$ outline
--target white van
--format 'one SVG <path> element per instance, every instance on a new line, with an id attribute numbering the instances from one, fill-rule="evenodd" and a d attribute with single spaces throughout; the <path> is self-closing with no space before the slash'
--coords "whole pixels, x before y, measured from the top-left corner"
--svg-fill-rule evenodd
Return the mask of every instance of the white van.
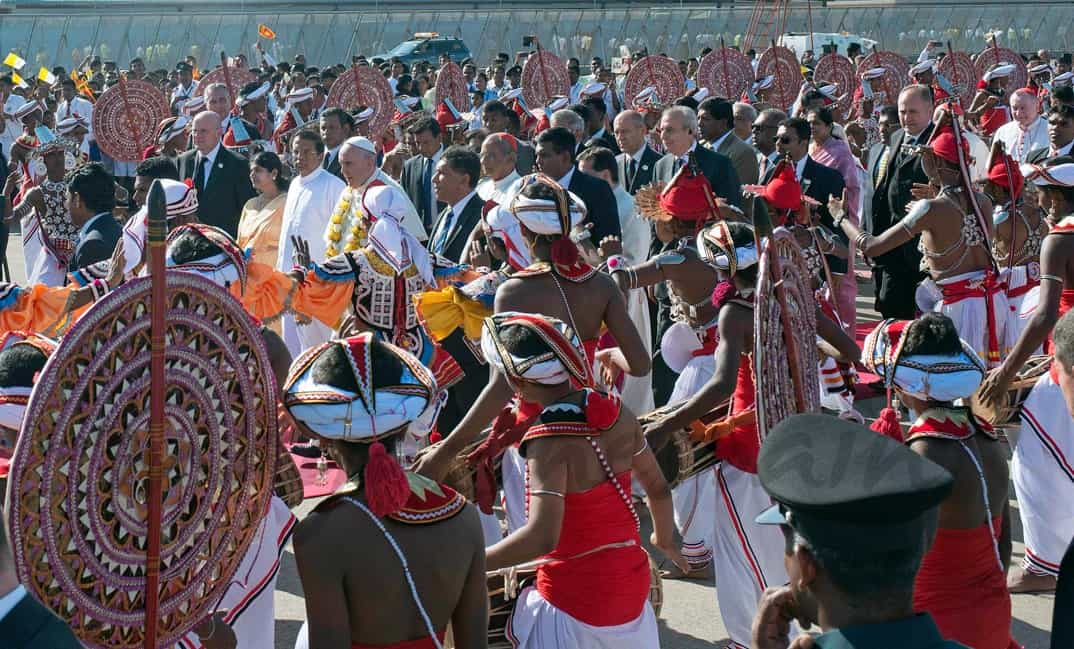
<path id="1" fill-rule="evenodd" d="M 866 55 L 877 45 L 877 41 L 856 35 L 844 33 L 802 33 L 788 32 L 782 36 L 780 44 L 794 51 L 799 60 L 806 50 L 812 49 L 816 60 L 823 56 L 824 45 L 833 45 L 837 48 L 837 52 L 845 56 L 847 52 L 847 47 L 852 43 L 858 43 Z"/>

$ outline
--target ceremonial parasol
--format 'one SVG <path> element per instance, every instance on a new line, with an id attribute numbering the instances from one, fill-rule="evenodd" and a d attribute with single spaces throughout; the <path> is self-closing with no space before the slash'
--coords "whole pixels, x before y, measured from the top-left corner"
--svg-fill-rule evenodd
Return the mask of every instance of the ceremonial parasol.
<path id="1" fill-rule="evenodd" d="M 128 80 L 123 75 L 118 83 L 102 93 L 95 104 L 92 119 L 93 132 L 101 150 L 111 158 L 121 161 L 136 161 L 141 159 L 143 151 L 150 146 L 156 144 L 155 126 L 171 114 L 167 98 L 151 83 L 139 80 Z"/>
<path id="2" fill-rule="evenodd" d="M 469 110 L 471 103 L 469 98 L 468 85 L 462 70 L 456 63 L 450 61 L 439 69 L 435 86 L 436 99 L 438 103 L 448 98 L 458 111 L 465 111 Z"/>
<path id="3" fill-rule="evenodd" d="M 555 98 L 561 96 L 568 96 L 570 91 L 570 84 L 565 64 L 560 58 L 544 49 L 539 49 L 536 53 L 528 57 L 523 66 L 521 79 L 522 97 L 528 107 L 535 108 L 547 106 Z"/>
<path id="4" fill-rule="evenodd" d="M 12 458 L 6 514 L 18 580 L 91 648 L 171 647 L 211 612 L 226 592 L 265 513 L 272 491 L 277 455 L 276 385 L 258 325 L 228 291 L 195 274 L 163 270 L 164 192 L 156 183 L 149 195 L 148 244 L 152 277 L 134 279 L 98 301 L 76 322 L 46 364 L 30 398 L 22 431 Z"/>
<path id="5" fill-rule="evenodd" d="M 199 88 L 203 89 L 214 83 L 223 83 L 228 89 L 232 107 L 233 106 L 243 86 L 249 83 L 256 81 L 258 77 L 248 69 L 238 68 L 229 65 L 227 54 L 221 51 L 221 66 L 203 75 L 199 81 Z"/>
<path id="6" fill-rule="evenodd" d="M 800 246 L 789 231 L 781 228 L 768 234 L 763 242 L 755 296 L 753 369 L 754 373 L 758 433 L 763 440 L 770 429 L 791 414 L 820 411 L 819 359 L 816 344 L 816 301 Z M 764 225 L 758 224 L 758 236 L 762 235 Z"/>
<path id="7" fill-rule="evenodd" d="M 711 51 L 701 59 L 697 73 L 697 86 L 702 87 L 707 87 L 714 96 L 736 101 L 747 91 L 753 82 L 754 76 L 752 65 L 747 57 L 737 50 L 721 46 L 721 48 Z"/>
<path id="8" fill-rule="evenodd" d="M 814 69 L 814 84 L 818 87 L 828 84 L 835 84 L 837 88 L 836 92 L 838 99 L 834 105 L 844 114 L 852 107 L 854 93 L 860 86 L 861 82 L 854 64 L 849 58 L 835 53 L 830 53 L 821 57 Z"/>
<path id="9" fill-rule="evenodd" d="M 876 106 L 885 105 L 895 105 L 902 88 L 908 83 L 910 66 L 904 58 L 897 53 L 886 51 L 875 51 L 865 57 L 859 66 L 859 70 L 864 71 L 874 68 L 885 68 L 885 73 L 881 78 L 869 80 L 874 93 L 883 92 L 884 98 L 876 102 Z"/>
<path id="10" fill-rule="evenodd" d="M 982 77 L 977 72 L 973 62 L 968 55 L 962 52 L 950 52 L 939 61 L 938 68 L 939 72 L 949 81 L 954 88 L 963 106 L 970 106 L 976 91 L 976 83 Z"/>
<path id="11" fill-rule="evenodd" d="M 387 129 L 395 111 L 395 105 L 393 101 L 393 93 L 387 79 L 373 67 L 354 65 L 348 72 L 341 74 L 333 84 L 327 98 L 326 107 L 336 107 L 351 111 L 358 106 L 373 109 L 373 114 L 369 121 L 369 132 L 373 135 L 382 135 Z"/>
<path id="12" fill-rule="evenodd" d="M 773 79 L 772 89 L 769 93 L 770 101 L 779 109 L 786 110 L 793 104 L 798 95 L 803 79 L 799 62 L 793 51 L 786 47 L 773 45 L 764 51 L 758 61 L 757 73 L 758 77 L 765 77 L 771 75 Z"/>
<path id="13" fill-rule="evenodd" d="M 981 79 L 990 68 L 998 64 L 1013 64 L 1016 68 L 1007 79 L 1005 86 L 1010 91 L 1025 87 L 1029 79 L 1028 68 L 1020 55 L 1016 52 L 1007 48 L 998 47 L 993 39 L 991 47 L 987 48 L 978 55 L 975 62 L 976 80 Z"/>
<path id="14" fill-rule="evenodd" d="M 685 81 L 676 61 L 664 56 L 650 55 L 640 59 L 632 65 L 624 80 L 624 101 L 626 106 L 632 106 L 635 98 L 641 91 L 650 86 L 655 86 L 659 103 L 668 104 L 685 94 Z"/>

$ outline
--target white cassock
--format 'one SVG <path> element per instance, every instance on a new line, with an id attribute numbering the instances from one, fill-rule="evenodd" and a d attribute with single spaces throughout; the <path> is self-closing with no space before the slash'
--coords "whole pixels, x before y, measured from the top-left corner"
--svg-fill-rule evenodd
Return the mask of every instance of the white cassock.
<path id="1" fill-rule="evenodd" d="M 294 248 L 292 237 L 300 237 L 308 242 L 312 262 L 325 262 L 325 234 L 338 198 L 346 184 L 338 178 L 319 167 L 307 176 L 300 176 L 293 179 L 289 188 L 282 218 L 281 237 L 276 268 L 282 272 L 288 272 L 292 269 Z M 332 329 L 315 320 L 303 325 L 297 323 L 293 314 L 285 314 L 281 321 L 282 338 L 294 358 L 304 350 L 331 339 Z"/>
<path id="2" fill-rule="evenodd" d="M 651 225 L 637 214 L 634 198 L 620 185 L 616 183 L 613 187 L 616 200 L 621 228 L 623 254 L 631 265 L 636 265 L 645 261 L 648 256 L 651 240 Z M 651 411 L 655 408 L 651 384 L 651 378 L 648 374 L 642 377 L 626 376 L 621 391 L 623 400 L 634 413 L 643 414 Z M 651 357 L 651 337 L 650 316 L 646 296 L 644 289 L 635 289 L 630 292 L 627 302 L 628 313 L 643 341 L 647 355 Z"/>
<path id="3" fill-rule="evenodd" d="M 24 261 L 29 285 L 40 284 L 53 287 L 60 287 L 65 284 L 67 275 L 67 266 L 61 263 L 46 244 L 36 210 L 32 210 L 21 219 Z"/>

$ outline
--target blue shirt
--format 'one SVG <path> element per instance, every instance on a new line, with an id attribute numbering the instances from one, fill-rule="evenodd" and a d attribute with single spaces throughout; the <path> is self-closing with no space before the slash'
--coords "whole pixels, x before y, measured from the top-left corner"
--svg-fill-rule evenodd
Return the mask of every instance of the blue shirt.
<path id="1" fill-rule="evenodd" d="M 815 638 L 815 646 L 821 649 L 969 649 L 957 642 L 943 639 L 931 615 L 923 612 L 909 618 L 887 623 L 850 626 L 832 630 Z"/>

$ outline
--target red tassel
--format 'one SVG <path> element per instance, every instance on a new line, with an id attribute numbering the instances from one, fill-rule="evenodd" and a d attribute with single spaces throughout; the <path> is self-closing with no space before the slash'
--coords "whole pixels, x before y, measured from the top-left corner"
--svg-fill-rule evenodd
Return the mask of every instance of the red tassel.
<path id="1" fill-rule="evenodd" d="M 870 428 L 874 431 L 891 438 L 901 443 L 904 443 L 903 433 L 899 422 L 899 418 L 895 409 L 889 405 L 881 410 L 879 416 L 874 422 Z"/>
<path id="2" fill-rule="evenodd" d="M 443 437 L 438 430 L 435 430 L 430 433 L 429 438 L 429 443 L 432 444 L 442 441 Z"/>
<path id="3" fill-rule="evenodd" d="M 394 457 L 388 454 L 383 444 L 376 441 L 370 448 L 368 460 L 364 472 L 366 499 L 370 509 L 376 517 L 382 517 L 399 511 L 404 507 L 410 496 L 410 488 L 407 476 Z"/>
<path id="4" fill-rule="evenodd" d="M 731 281 L 726 280 L 718 283 L 715 287 L 711 298 L 711 302 L 713 306 L 719 309 L 730 299 L 734 297 L 738 294 L 736 287 Z"/>
<path id="5" fill-rule="evenodd" d="M 578 251 L 576 246 L 568 237 L 564 236 L 552 243 L 551 249 L 552 259 L 557 265 L 566 266 L 572 266 L 578 261 Z"/>
<path id="6" fill-rule="evenodd" d="M 611 428 L 619 418 L 621 404 L 617 396 L 604 394 L 591 390 L 587 392 L 586 407 L 586 417 L 588 425 L 596 430 L 602 431 Z"/>

